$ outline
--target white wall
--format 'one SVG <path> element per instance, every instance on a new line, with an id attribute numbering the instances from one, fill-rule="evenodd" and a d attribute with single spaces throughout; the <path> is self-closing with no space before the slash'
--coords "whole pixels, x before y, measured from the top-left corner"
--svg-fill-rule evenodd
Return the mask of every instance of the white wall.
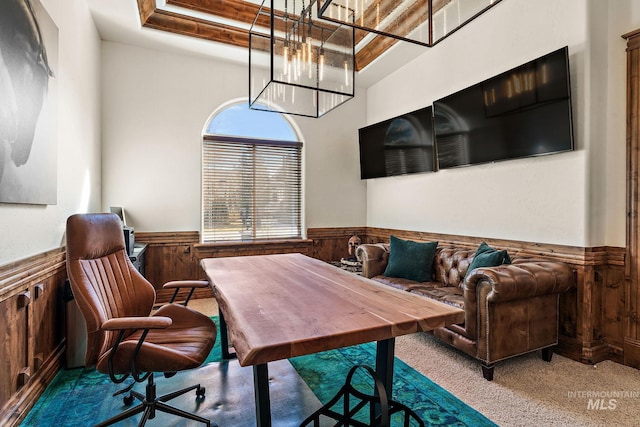
<path id="1" fill-rule="evenodd" d="M 620 35 L 640 25 L 637 12 L 631 1 L 602 2 L 597 0 L 508 0 L 499 4 L 445 40 L 369 89 L 367 95 L 367 122 L 372 123 L 428 105 L 437 99 L 564 46 L 569 46 L 573 103 L 573 118 L 576 147 L 574 152 L 440 171 L 436 173 L 367 181 L 367 225 L 372 226 L 582 246 L 624 246 L 625 212 L 624 174 L 625 142 L 625 44 Z"/>
<path id="2" fill-rule="evenodd" d="M 100 209 L 101 190 L 100 173 L 100 85 L 100 69 L 99 65 L 100 40 L 84 0 L 40 0 L 58 28 L 58 67 L 56 74 L 58 88 L 57 179 L 57 205 L 41 206 L 17 204 L 0 204 L 0 265 L 64 245 L 64 234 L 66 219 L 70 214 Z"/>
<path id="3" fill-rule="evenodd" d="M 201 204 L 200 184 L 202 131 L 210 115 L 226 102 L 248 96 L 248 66 L 221 62 L 200 57 L 158 51 L 112 42 L 103 42 L 102 54 L 103 128 L 103 210 L 113 206 L 123 206 L 130 222 L 137 231 L 187 231 L 200 230 Z M 361 93 L 353 99 L 320 119 L 292 117 L 302 136 L 304 144 L 304 160 L 305 220 L 307 227 L 362 226 L 366 220 L 365 184 L 359 179 L 357 129 L 365 124 L 365 94 Z"/>
<path id="4" fill-rule="evenodd" d="M 366 91 L 358 91 L 356 98 L 321 119 L 294 118 L 305 140 L 305 218 L 307 227 L 375 226 L 584 246 L 625 246 L 625 43 L 620 35 L 640 27 L 640 3 L 634 0 L 601 1 L 597 0 L 507 0 Z M 59 29 L 58 118 L 58 205 L 45 206 L 0 204 L 0 265 L 63 245 L 66 216 L 78 212 L 105 210 L 112 205 L 124 206 L 138 231 L 199 230 L 200 218 L 200 132 L 210 113 L 227 101 L 246 96 L 246 67 L 193 57 L 166 53 L 107 42 L 101 44 L 84 0 L 41 0 Z M 432 174 L 359 181 L 357 128 L 427 105 L 434 100 L 565 45 L 569 45 L 577 148 L 576 152 L 444 171 Z M 104 92 L 101 118 L 100 89 Z"/>

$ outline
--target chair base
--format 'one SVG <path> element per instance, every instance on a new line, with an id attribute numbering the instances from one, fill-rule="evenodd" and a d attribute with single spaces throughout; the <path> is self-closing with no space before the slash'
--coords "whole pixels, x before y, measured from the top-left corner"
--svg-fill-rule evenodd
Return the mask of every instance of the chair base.
<path id="1" fill-rule="evenodd" d="M 209 427 L 218 427 L 217 425 L 206 419 L 171 406 L 164 403 L 174 398 L 196 389 L 197 399 L 204 399 L 205 389 L 198 384 L 187 388 L 158 397 L 156 397 L 156 386 L 153 378 L 153 374 L 149 375 L 145 396 L 135 391 L 131 391 L 129 396 L 124 397 L 125 404 L 130 404 L 134 397 L 143 403 L 129 409 L 124 412 L 96 425 L 96 427 L 102 427 L 111 425 L 141 413 L 143 414 L 138 426 L 144 426 L 147 420 L 155 418 L 156 410 L 200 422 Z"/>

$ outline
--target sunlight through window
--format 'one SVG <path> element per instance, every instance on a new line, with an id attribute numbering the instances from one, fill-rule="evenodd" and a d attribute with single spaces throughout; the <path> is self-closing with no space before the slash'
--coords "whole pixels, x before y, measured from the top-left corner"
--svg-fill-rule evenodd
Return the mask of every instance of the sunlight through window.
<path id="1" fill-rule="evenodd" d="M 202 243 L 224 241 L 244 241 L 294 239 L 301 238 L 301 165 L 302 145 L 290 123 L 281 114 L 252 110 L 245 103 L 229 106 L 213 117 L 207 127 L 203 139 L 202 172 Z"/>

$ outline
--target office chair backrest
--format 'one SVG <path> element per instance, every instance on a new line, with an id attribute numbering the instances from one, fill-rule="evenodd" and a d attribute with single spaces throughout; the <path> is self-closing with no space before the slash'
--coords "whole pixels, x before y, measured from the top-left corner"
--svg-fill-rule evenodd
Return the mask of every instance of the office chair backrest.
<path id="1" fill-rule="evenodd" d="M 107 320 L 114 317 L 137 316 L 149 316 L 155 301 L 155 291 L 152 285 L 135 269 L 126 253 L 122 224 L 119 218 L 114 214 L 77 214 L 68 218 L 66 232 L 67 245 L 66 249 L 67 271 L 74 297 L 85 319 L 87 326 L 87 350 L 85 356 L 85 363 L 87 367 L 95 365 L 99 356 L 112 347 L 117 337 L 117 333 L 101 331 L 101 325 Z"/>

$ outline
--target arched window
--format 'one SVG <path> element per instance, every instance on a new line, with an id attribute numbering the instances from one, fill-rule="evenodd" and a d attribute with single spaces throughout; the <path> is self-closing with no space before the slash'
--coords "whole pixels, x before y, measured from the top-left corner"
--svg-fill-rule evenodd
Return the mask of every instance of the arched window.
<path id="1" fill-rule="evenodd" d="M 220 111 L 208 122 L 203 138 L 202 173 L 202 242 L 301 238 L 301 166 L 302 144 L 289 122 L 280 114 L 249 109 L 246 102 L 232 105 Z"/>

